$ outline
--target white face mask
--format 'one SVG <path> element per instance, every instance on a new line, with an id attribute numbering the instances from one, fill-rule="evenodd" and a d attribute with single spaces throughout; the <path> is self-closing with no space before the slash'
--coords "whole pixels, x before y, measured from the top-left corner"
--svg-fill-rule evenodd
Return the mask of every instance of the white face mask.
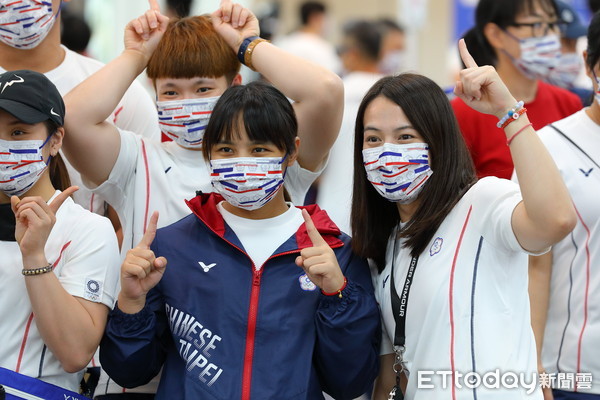
<path id="1" fill-rule="evenodd" d="M 213 110 L 220 96 L 205 98 L 165 101 L 157 101 L 158 118 L 161 131 L 174 141 L 184 147 L 191 148 L 201 148 L 204 133 L 209 121 Z"/>
<path id="2" fill-rule="evenodd" d="M 53 15 L 52 2 L 49 0 L 44 1 L 26 0 L 20 1 L 3 1 L 9 4 L 0 6 L 0 41 L 12 47 L 22 49 L 32 49 L 39 45 L 47 35 L 53 26 L 59 12 Z"/>
<path id="3" fill-rule="evenodd" d="M 9 196 L 16 195 L 18 196 L 30 189 L 38 180 L 47 167 L 51 157 L 45 162 L 43 158 L 42 149 L 50 139 L 51 135 L 44 141 L 40 140 L 32 140 L 12 141 L 0 140 L 0 190 Z"/>
<path id="4" fill-rule="evenodd" d="M 561 56 L 559 36 L 555 35 L 549 35 L 541 37 L 533 37 L 524 39 L 520 39 L 509 33 L 509 35 L 519 42 L 520 46 L 521 57 L 517 59 L 511 57 L 512 61 L 522 73 L 531 79 L 546 79 L 558 65 Z"/>
<path id="5" fill-rule="evenodd" d="M 384 145 L 374 148 L 364 149 L 362 152 L 364 165 L 368 179 L 379 194 L 388 200 L 402 204 L 407 204 L 414 201 L 433 172 L 429 166 L 429 158 L 428 145 L 424 143 L 398 144 L 385 143 Z"/>
<path id="6" fill-rule="evenodd" d="M 248 210 L 255 210 L 260 208 L 272 199 L 281 187 L 284 181 L 283 164 L 286 157 L 246 157 L 222 159 L 214 159 L 210 161 L 211 175 L 211 181 L 214 189 L 224 197 L 227 202 L 236 207 Z"/>
<path id="7" fill-rule="evenodd" d="M 583 60 L 580 54 L 574 53 L 562 53 L 559 62 L 555 69 L 550 74 L 547 78 L 548 82 L 554 85 L 568 89 L 574 87 L 574 83 L 583 68 Z"/>
<path id="8" fill-rule="evenodd" d="M 386 75 L 393 75 L 399 72 L 402 68 L 402 64 L 404 60 L 405 55 L 403 50 L 395 50 L 387 53 L 379 63 L 379 68 L 380 72 Z"/>

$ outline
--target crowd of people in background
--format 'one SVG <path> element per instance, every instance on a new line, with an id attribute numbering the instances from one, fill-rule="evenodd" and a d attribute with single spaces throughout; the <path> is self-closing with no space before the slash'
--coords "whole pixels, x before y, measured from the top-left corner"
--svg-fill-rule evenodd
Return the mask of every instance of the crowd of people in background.
<path id="1" fill-rule="evenodd" d="M 600 283 L 600 208 L 596 203 L 600 190 L 600 1 L 588 0 L 592 18 L 588 25 L 568 0 L 478 0 L 472 26 L 456 46 L 462 65 L 451 93 L 421 73 L 405 70 L 407 33 L 398 21 L 386 17 L 345 21 L 335 45 L 327 39 L 328 6 L 320 1 L 303 1 L 298 10 L 298 29 L 275 38 L 250 8 L 225 0 L 209 15 L 191 15 L 192 0 L 148 1 L 148 10 L 125 26 L 123 52 L 104 65 L 87 52 L 92 31 L 80 15 L 69 12 L 68 0 L 0 0 L 0 306 L 9 317 L 0 322 L 0 398 L 127 400 L 172 399 L 483 399 L 600 400 L 600 316 L 596 301 Z M 241 66 L 251 71 L 251 83 L 242 79 Z M 148 79 L 152 95 L 140 84 L 139 75 Z M 485 377 L 497 373 L 493 386 Z"/>

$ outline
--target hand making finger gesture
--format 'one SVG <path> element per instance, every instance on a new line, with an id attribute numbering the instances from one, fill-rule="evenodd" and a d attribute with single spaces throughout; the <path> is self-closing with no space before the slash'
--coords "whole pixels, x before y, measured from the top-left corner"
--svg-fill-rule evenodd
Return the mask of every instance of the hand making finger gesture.
<path id="1" fill-rule="evenodd" d="M 460 73 L 460 81 L 457 82 L 454 93 L 466 103 L 470 107 L 482 113 L 495 115 L 499 118 L 505 115 L 507 111 L 515 105 L 516 101 L 497 73 L 494 67 L 490 66 L 478 66 L 466 47 L 464 39 L 459 40 L 459 49 L 461 57 L 466 67 Z"/>
<path id="2" fill-rule="evenodd" d="M 259 36 L 260 32 L 258 20 L 251 11 L 239 4 L 233 3 L 229 0 L 221 0 L 220 7 L 212 15 L 212 22 L 215 29 L 225 40 L 231 46 L 233 50 L 237 52 L 244 39 L 254 36 Z"/>
<path id="3" fill-rule="evenodd" d="M 56 213 L 65 200 L 73 193 L 79 189 L 75 186 L 72 186 L 57 195 L 49 205 L 40 196 L 27 197 L 20 199 L 16 196 L 11 196 L 11 206 L 16 218 L 15 237 L 21 249 L 21 254 L 29 256 L 36 255 L 43 256 L 46 243 L 49 235 L 56 221 Z"/>
<path id="4" fill-rule="evenodd" d="M 157 0 L 149 0 L 150 9 L 141 16 L 129 22 L 125 28 L 124 45 L 126 50 L 134 50 L 139 52 L 148 60 L 156 48 L 168 25 L 169 19 L 161 13 Z"/>
<path id="5" fill-rule="evenodd" d="M 161 280 L 167 264 L 166 258 L 162 257 L 156 258 L 154 253 L 150 247 L 156 235 L 158 218 L 158 212 L 154 212 L 151 217 L 147 229 L 138 245 L 128 251 L 121 268 L 121 291 L 119 295 L 119 307 L 122 311 L 130 313 L 135 313 L 141 310 L 145 303 L 146 294 Z"/>
<path id="6" fill-rule="evenodd" d="M 344 286 L 344 276 L 340 268 L 334 252 L 317 230 L 311 218 L 306 210 L 302 210 L 308 235 L 314 247 L 303 248 L 296 260 L 296 264 L 303 268 L 310 280 L 316 285 L 320 287 L 323 292 L 330 293 L 335 293 Z"/>

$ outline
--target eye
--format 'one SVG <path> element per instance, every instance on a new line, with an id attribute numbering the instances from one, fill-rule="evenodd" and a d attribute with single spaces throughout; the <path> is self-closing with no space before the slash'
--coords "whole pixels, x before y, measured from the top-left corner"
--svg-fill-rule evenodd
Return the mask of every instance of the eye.
<path id="1" fill-rule="evenodd" d="M 209 87 L 202 87 L 197 90 L 197 91 L 201 93 L 204 93 L 209 91 L 213 89 Z"/>
<path id="2" fill-rule="evenodd" d="M 179 94 L 176 91 L 172 90 L 168 90 L 166 91 L 165 91 L 161 94 L 164 96 L 171 97 L 176 96 Z"/>
<path id="3" fill-rule="evenodd" d="M 368 143 L 377 143 L 381 141 L 382 140 L 378 137 L 373 135 L 367 135 L 369 136 L 365 136 L 364 141 Z"/>
<path id="4" fill-rule="evenodd" d="M 401 140 L 410 140 L 414 138 L 414 136 L 410 134 L 404 133 L 406 134 L 403 134 L 399 135 L 398 139 Z"/>
<path id="5" fill-rule="evenodd" d="M 21 136 L 25 134 L 26 132 L 22 130 L 18 129 L 16 129 L 11 132 L 11 136 Z"/>
<path id="6" fill-rule="evenodd" d="M 233 151 L 234 150 L 230 147 L 226 146 L 217 146 L 216 148 L 216 152 L 223 153 L 232 153 Z"/>

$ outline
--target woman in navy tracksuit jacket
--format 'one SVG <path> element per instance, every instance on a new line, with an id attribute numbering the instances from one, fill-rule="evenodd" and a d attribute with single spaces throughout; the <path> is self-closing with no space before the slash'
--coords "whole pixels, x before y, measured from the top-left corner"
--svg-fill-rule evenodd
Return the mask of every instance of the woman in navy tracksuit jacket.
<path id="1" fill-rule="evenodd" d="M 352 253 L 349 240 L 317 206 L 305 207 L 296 231 L 287 238 L 281 237 L 279 246 L 258 269 L 234 228 L 224 221 L 224 208 L 243 217 L 261 214 L 261 218 L 275 217 L 264 212 L 280 208 L 301 214 L 284 200 L 282 186 L 284 171 L 294 160 L 298 143 L 296 122 L 292 106 L 278 90 L 265 84 L 254 84 L 229 88 L 216 105 L 204 138 L 204 155 L 210 159 L 214 187 L 219 193 L 201 194 L 187 203 L 193 213 L 154 234 L 157 218 L 155 214 L 141 243 L 129 252 L 122 268 L 119 302 L 111 314 L 101 346 L 101 363 L 111 377 L 123 387 L 134 387 L 147 382 L 163 368 L 157 399 L 323 399 L 323 390 L 337 399 L 353 399 L 369 389 L 378 371 L 380 320 L 367 262 Z M 250 163 L 280 159 L 279 171 L 271 165 L 272 180 L 257 183 L 255 189 L 231 190 L 236 185 L 251 185 L 252 177 L 244 168 Z M 219 157 L 234 164 L 246 175 L 229 181 Z M 275 182 L 275 190 L 265 189 L 264 197 L 249 201 L 241 192 L 259 192 Z M 255 201 L 263 205 L 254 211 L 247 205 Z M 249 150 L 254 157 L 244 157 Z"/>

